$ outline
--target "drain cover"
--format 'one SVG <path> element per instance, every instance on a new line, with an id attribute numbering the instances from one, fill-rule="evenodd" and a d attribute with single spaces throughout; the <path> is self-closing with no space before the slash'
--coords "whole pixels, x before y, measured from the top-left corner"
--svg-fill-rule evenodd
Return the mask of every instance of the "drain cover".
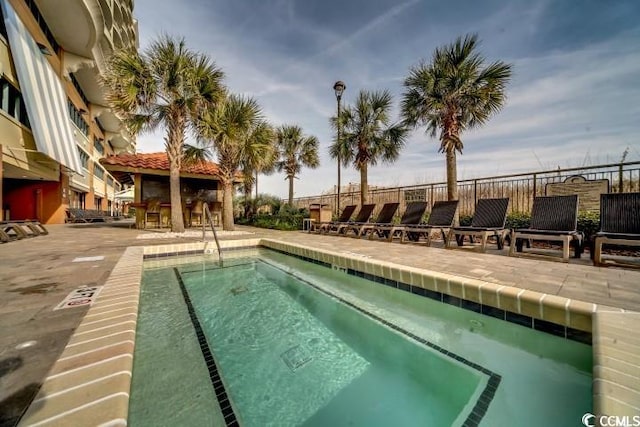
<path id="1" fill-rule="evenodd" d="M 313 359 L 311 355 L 302 345 L 297 345 L 290 348 L 281 355 L 282 359 L 289 368 L 294 372 L 308 363 Z"/>
<path id="2" fill-rule="evenodd" d="M 239 286 L 237 287 L 233 288 L 229 291 L 234 295 L 237 295 L 248 291 L 248 288 L 245 286 Z"/>

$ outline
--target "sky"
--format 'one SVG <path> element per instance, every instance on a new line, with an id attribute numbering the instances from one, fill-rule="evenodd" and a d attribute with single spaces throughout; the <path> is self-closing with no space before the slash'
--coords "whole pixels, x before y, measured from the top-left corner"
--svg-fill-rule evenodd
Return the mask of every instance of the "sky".
<path id="1" fill-rule="evenodd" d="M 138 19 L 141 51 L 162 33 L 185 38 L 188 47 L 208 55 L 225 73 L 225 83 L 231 92 L 257 98 L 266 119 L 275 126 L 293 123 L 320 140 L 320 166 L 316 169 L 304 169 L 294 185 L 295 197 L 315 195 L 331 190 L 337 182 L 337 164 L 327 152 L 335 136 L 328 119 L 336 113 L 337 104 L 332 85 L 339 79 L 347 86 L 341 102 L 351 105 L 361 90 L 390 90 L 394 100 L 394 117 L 397 121 L 404 82 L 412 66 L 431 59 L 434 49 L 469 33 L 476 33 L 481 41 L 479 50 L 489 63 L 498 59 L 514 66 L 504 108 L 483 127 L 463 132 L 464 152 L 458 156 L 458 179 L 619 162 L 627 149 L 626 161 L 640 161 L 640 1 L 564 0 L 484 0 L 480 2 L 457 0 L 211 0 L 135 0 L 134 17 Z M 438 182 L 446 180 L 444 155 L 438 152 L 439 141 L 417 128 L 411 134 L 398 160 L 392 164 L 381 164 L 369 169 L 369 185 L 391 186 Z M 259 177 L 259 191 L 284 197 L 289 193 L 283 173 Z M 138 152 L 164 151 L 164 129 L 138 136 Z M 359 182 L 359 173 L 351 166 L 342 169 L 342 184 Z"/>

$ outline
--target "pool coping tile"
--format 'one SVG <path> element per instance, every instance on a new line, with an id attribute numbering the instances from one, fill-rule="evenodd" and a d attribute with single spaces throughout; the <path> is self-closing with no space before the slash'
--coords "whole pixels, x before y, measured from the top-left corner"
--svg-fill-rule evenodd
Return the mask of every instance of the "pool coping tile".
<path id="1" fill-rule="evenodd" d="M 627 338 L 632 340 L 632 349 L 640 339 L 640 313 L 522 289 L 414 267 L 405 266 L 346 251 L 329 251 L 269 238 L 221 240 L 222 252 L 239 249 L 264 247 L 283 252 L 378 283 L 451 304 L 473 311 L 593 345 L 594 359 L 593 377 L 594 391 L 594 410 L 595 414 L 637 415 L 640 405 L 640 388 L 637 381 L 640 376 L 640 361 L 633 354 L 627 357 L 628 349 L 620 346 Z M 212 241 L 180 244 L 128 247 L 118 261 L 101 291 L 45 380 L 43 386 L 21 421 L 20 425 L 42 425 L 55 424 L 82 425 L 93 424 L 126 425 L 127 418 L 140 287 L 144 260 L 151 263 L 176 255 L 193 255 L 218 253 Z M 101 382 L 110 385 L 100 392 L 77 392 L 93 390 Z M 68 402 L 73 395 L 73 406 Z M 625 374 L 630 368 L 634 374 Z"/>

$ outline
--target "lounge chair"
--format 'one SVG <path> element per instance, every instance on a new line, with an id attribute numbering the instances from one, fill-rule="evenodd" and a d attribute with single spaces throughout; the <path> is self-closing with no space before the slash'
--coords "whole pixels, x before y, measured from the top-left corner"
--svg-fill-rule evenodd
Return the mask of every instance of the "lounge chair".
<path id="1" fill-rule="evenodd" d="M 37 220 L 13 220 L 11 221 L 4 221 L 0 222 L 0 241 L 5 242 L 43 235 L 49 234 L 47 229 Z"/>
<path id="2" fill-rule="evenodd" d="M 473 243 L 473 238 L 478 237 L 481 239 L 480 248 L 482 252 L 486 251 L 486 246 L 487 242 L 490 237 L 496 237 L 498 249 L 502 249 L 505 236 L 508 232 L 505 228 L 509 198 L 497 198 L 493 199 L 482 199 L 478 200 L 472 222 L 470 226 L 461 226 L 450 228 L 446 247 L 450 247 L 451 242 L 455 239 L 458 246 L 463 246 L 465 236 L 469 237 L 471 243 Z"/>
<path id="3" fill-rule="evenodd" d="M 39 235 L 48 235 L 49 233 L 48 231 L 40 221 L 32 220 L 25 220 L 24 223 L 35 233 Z"/>
<path id="4" fill-rule="evenodd" d="M 0 227 L 0 242 L 5 243 L 9 242 L 12 240 L 10 236 Z"/>
<path id="5" fill-rule="evenodd" d="M 367 232 L 373 234 L 373 230 L 377 227 L 393 225 L 392 224 L 393 219 L 398 209 L 399 203 L 387 203 L 383 205 L 374 222 L 359 224 L 355 224 L 346 228 L 345 235 L 349 233 L 350 230 L 353 230 L 356 236 L 359 237 L 366 236 Z"/>
<path id="6" fill-rule="evenodd" d="M 566 196 L 543 196 L 534 198 L 531 216 L 531 224 L 529 229 L 516 229 L 511 232 L 511 239 L 510 256 L 523 252 L 523 242 L 526 241 L 528 248 L 532 240 L 555 241 L 562 242 L 562 260 L 568 262 L 571 244 L 573 241 L 575 257 L 579 259 L 582 251 L 583 234 L 577 231 L 578 195 L 568 195 Z"/>
<path id="7" fill-rule="evenodd" d="M 18 240 L 30 237 L 38 236 L 30 228 L 24 225 L 21 222 L 13 221 L 0 222 L 0 229 L 4 235 L 10 239 L 8 240 Z"/>
<path id="8" fill-rule="evenodd" d="M 342 223 L 338 223 L 331 226 L 326 229 L 328 233 L 334 231 L 338 234 L 342 234 L 346 231 L 347 227 L 355 225 L 363 224 L 368 222 L 372 214 L 376 204 L 365 204 L 367 205 L 362 205 L 354 221 L 350 221 Z"/>
<path id="9" fill-rule="evenodd" d="M 400 242 L 404 243 L 407 239 L 413 241 L 419 241 L 421 235 L 425 237 L 427 246 L 430 246 L 433 231 L 439 230 L 446 246 L 448 238 L 447 234 L 453 224 L 458 206 L 458 200 L 452 201 L 441 201 L 435 202 L 431 210 L 427 223 L 414 225 L 405 225 Z"/>
<path id="10" fill-rule="evenodd" d="M 603 244 L 621 246 L 640 247 L 640 193 L 613 193 L 611 194 L 601 194 L 600 209 L 600 231 L 595 235 L 595 239 L 591 253 L 594 265 L 599 266 L 607 266 L 602 257 Z M 624 259 L 616 258 L 616 263 L 629 266 L 640 267 L 639 263 L 626 263 Z"/>
<path id="11" fill-rule="evenodd" d="M 392 241 L 395 236 L 404 232 L 406 226 L 411 225 L 419 224 L 426 210 L 428 203 L 426 202 L 411 202 L 406 205 L 405 211 L 401 218 L 400 223 L 395 225 L 385 225 L 376 227 L 373 231 L 382 237 L 386 237 L 388 241 Z M 372 231 L 370 238 L 375 234 Z"/>
<path id="12" fill-rule="evenodd" d="M 321 223 L 315 225 L 314 228 L 317 233 L 326 232 L 328 231 L 328 228 L 334 225 L 348 222 L 356 209 L 357 205 L 349 205 L 344 208 L 339 217 L 336 221 L 321 222 Z"/>

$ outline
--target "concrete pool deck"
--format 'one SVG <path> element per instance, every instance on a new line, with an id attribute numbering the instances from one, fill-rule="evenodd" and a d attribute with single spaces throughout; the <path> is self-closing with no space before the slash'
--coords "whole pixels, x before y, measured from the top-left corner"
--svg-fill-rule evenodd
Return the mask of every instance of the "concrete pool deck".
<path id="1" fill-rule="evenodd" d="M 154 247 L 197 242 L 199 237 L 165 239 L 137 239 L 139 235 L 147 232 L 114 226 L 61 226 L 49 226 L 50 235 L 0 245 L 0 290 L 2 297 L 0 304 L 0 383 L 0 424 L 15 425 L 45 378 L 60 355 L 81 322 L 101 322 L 100 306 L 110 305 L 108 300 L 129 297 L 133 302 L 138 300 L 118 287 L 118 278 L 111 275 L 132 268 L 123 264 L 114 270 L 115 263 L 128 261 L 122 256 L 129 246 L 130 253 L 142 253 L 142 246 L 146 246 L 145 253 L 152 253 Z M 443 250 L 437 243 L 431 248 L 415 245 L 403 245 L 294 232 L 285 232 L 237 227 L 254 233 L 241 236 L 230 236 L 227 240 L 267 238 L 290 244 L 374 262 L 389 263 L 416 269 L 433 271 L 501 286 L 520 288 L 543 294 L 595 304 L 601 309 L 612 307 L 612 313 L 604 314 L 594 335 L 595 364 L 621 363 L 622 368 L 615 369 L 607 367 L 600 369 L 610 381 L 594 382 L 594 394 L 626 393 L 638 403 L 639 388 L 621 389 L 619 385 L 630 378 L 639 384 L 637 353 L 640 348 L 638 339 L 629 340 L 631 333 L 638 335 L 638 318 L 624 314 L 620 316 L 621 309 L 640 311 L 640 271 L 617 268 L 594 268 L 587 260 L 573 260 L 568 264 L 544 260 L 496 256 L 497 250 L 482 254 L 468 250 Z M 87 319 L 87 308 L 81 307 L 52 311 L 69 293 L 80 286 L 101 286 L 106 285 Z M 104 256 L 102 260 L 73 262 L 74 258 Z M 607 344 L 602 352 L 597 352 L 596 331 L 600 343 Z M 78 341 L 75 352 L 80 355 L 83 341 Z M 29 418 L 34 424 L 47 418 Z M 130 308 L 135 318 L 137 305 Z M 612 343 L 618 346 L 611 354 Z"/>

